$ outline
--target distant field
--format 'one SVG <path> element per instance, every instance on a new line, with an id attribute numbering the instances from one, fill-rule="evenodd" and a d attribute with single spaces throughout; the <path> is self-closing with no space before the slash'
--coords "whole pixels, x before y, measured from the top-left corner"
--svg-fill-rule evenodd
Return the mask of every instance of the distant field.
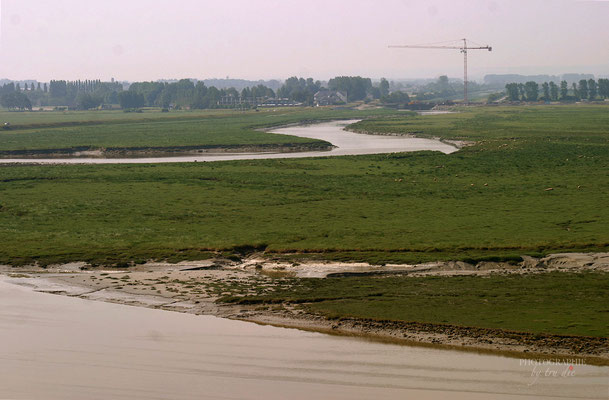
<path id="1" fill-rule="evenodd" d="M 607 107 L 525 107 L 469 109 L 460 114 L 419 117 L 382 115 L 356 125 L 358 129 L 383 132 L 415 132 L 419 135 L 471 140 L 478 143 L 451 155 L 427 152 L 372 156 L 160 165 L 50 166 L 0 165 L 0 262 L 17 264 L 37 261 L 44 263 L 79 260 L 106 263 L 167 259 L 176 260 L 206 257 L 209 250 L 230 251 L 266 250 L 271 253 L 304 252 L 323 258 L 380 262 L 408 262 L 455 259 L 516 259 L 521 255 L 573 250 L 597 251 L 609 249 L 609 114 Z M 283 116 L 260 115 L 245 123 L 239 116 L 224 119 L 223 129 L 230 132 L 236 126 L 257 126 L 312 116 L 310 112 Z M 324 117 L 346 117 L 350 112 L 330 111 Z"/>
<path id="2" fill-rule="evenodd" d="M 234 113 L 234 110 L 221 110 L 177 111 L 173 110 L 168 113 L 162 113 L 160 109 L 144 109 L 142 113 L 130 112 L 129 113 L 118 110 L 86 111 L 43 111 L 21 112 L 0 110 L 0 122 L 4 123 L 7 122 L 14 126 L 32 125 L 62 123 L 78 123 L 95 121 L 99 122 L 118 121 L 129 121 L 149 119 L 164 119 L 197 118 L 214 115 L 224 115 Z"/>
<path id="3" fill-rule="evenodd" d="M 323 145 L 323 142 L 311 139 L 272 134 L 255 130 L 260 127 L 298 122 L 305 120 L 326 120 L 332 118 L 351 118 L 377 114 L 387 114 L 387 111 L 362 111 L 302 108 L 288 108 L 274 111 L 270 110 L 240 112 L 234 110 L 178 112 L 163 113 L 153 110 L 142 113 L 126 113 L 119 111 L 73 112 L 0 112 L 0 120 L 11 121 L 11 130 L 0 130 L 0 156 L 9 157 L 17 151 L 66 150 L 109 149 L 205 147 L 268 145 Z"/>

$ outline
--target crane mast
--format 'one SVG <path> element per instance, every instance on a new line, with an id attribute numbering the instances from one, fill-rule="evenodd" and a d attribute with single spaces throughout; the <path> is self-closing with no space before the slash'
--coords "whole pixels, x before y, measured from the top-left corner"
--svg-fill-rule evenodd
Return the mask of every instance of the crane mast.
<path id="1" fill-rule="evenodd" d="M 443 46 L 421 45 L 392 45 L 388 48 L 407 48 L 430 49 L 455 49 L 459 50 L 464 56 L 464 103 L 467 104 L 468 102 L 468 50 L 485 50 L 492 51 L 492 46 L 481 46 L 469 47 L 466 39 L 464 37 L 462 46 Z"/>

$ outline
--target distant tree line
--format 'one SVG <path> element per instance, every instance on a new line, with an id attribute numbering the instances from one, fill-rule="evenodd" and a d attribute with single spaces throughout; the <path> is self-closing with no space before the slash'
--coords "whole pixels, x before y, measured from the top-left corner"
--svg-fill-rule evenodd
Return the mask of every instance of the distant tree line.
<path id="1" fill-rule="evenodd" d="M 162 82 L 141 82 L 133 83 L 128 90 L 119 95 L 119 102 L 122 108 L 156 107 L 169 108 L 209 109 L 220 108 L 254 107 L 264 99 L 275 97 L 275 91 L 261 84 L 251 87 L 246 87 L 239 92 L 235 88 L 219 89 L 213 86 L 207 87 L 202 80 L 195 83 L 189 79 L 183 79 L 172 83 Z"/>
<path id="2" fill-rule="evenodd" d="M 31 102 L 28 97 L 24 94 L 16 91 L 7 92 L 0 95 L 0 105 L 11 110 L 31 110 L 32 106 Z"/>
<path id="3" fill-rule="evenodd" d="M 453 100 L 458 100 L 462 99 L 464 86 L 462 80 L 454 79 L 450 80 L 445 74 L 433 81 L 425 80 L 413 81 L 409 83 L 403 82 L 401 83 L 391 82 L 390 86 L 392 90 L 390 97 L 401 97 L 405 98 L 408 95 L 402 91 L 406 90 L 410 93 L 409 108 L 414 109 L 419 105 L 441 104 L 450 105 Z M 490 89 L 485 85 L 481 85 L 473 81 L 469 83 L 469 90 L 471 94 Z"/>
<path id="4" fill-rule="evenodd" d="M 55 80 L 43 84 L 25 83 L 24 89 L 18 84 L 10 83 L 0 87 L 0 99 L 3 106 L 10 109 L 19 110 L 30 109 L 34 106 L 51 106 L 87 110 L 118 104 L 122 109 L 139 109 L 145 107 L 159 107 L 165 109 L 251 108 L 261 104 L 268 100 L 271 104 L 278 99 L 296 104 L 315 105 L 315 93 L 324 90 L 342 92 L 349 101 L 366 101 L 378 99 L 384 104 L 401 106 L 410 102 L 410 97 L 406 92 L 399 90 L 390 91 L 390 83 L 383 77 L 378 84 L 373 84 L 370 78 L 358 76 L 339 76 L 331 79 L 325 84 L 318 80 L 293 76 L 288 79 L 276 91 L 262 84 L 244 88 L 240 91 L 232 87 L 219 89 L 214 86 L 206 86 L 204 82 L 187 79 L 176 81 L 138 82 L 132 83 L 126 91 L 121 83 L 96 80 L 75 81 Z M 434 83 L 431 92 L 432 96 L 450 95 L 456 93 L 445 76 Z"/>
<path id="5" fill-rule="evenodd" d="M 308 105 L 314 105 L 314 96 L 318 91 L 327 89 L 333 91 L 341 92 L 346 95 L 347 101 L 351 102 L 356 101 L 364 101 L 378 99 L 385 103 L 406 103 L 410 100 L 406 92 L 396 91 L 390 94 L 390 85 L 386 78 L 382 78 L 377 86 L 373 85 L 371 78 L 364 78 L 360 76 L 339 76 L 329 80 L 326 87 L 319 81 L 315 81 L 311 78 L 305 79 L 304 78 L 292 77 L 286 80 L 284 84 L 277 92 L 278 96 L 302 103 Z"/>
<path id="6" fill-rule="evenodd" d="M 314 81 L 312 77 L 307 79 L 295 77 L 291 77 L 286 80 L 282 87 L 277 90 L 278 97 L 285 98 L 308 105 L 313 105 L 314 100 L 314 96 L 322 87 L 321 81 Z"/>
<path id="7" fill-rule="evenodd" d="M 84 110 L 95 109 L 105 105 L 119 105 L 123 108 L 159 107 L 168 108 L 189 108 L 198 109 L 235 107 L 244 101 L 248 104 L 256 103 L 251 99 L 262 99 L 276 96 L 273 90 L 261 84 L 250 88 L 245 88 L 240 92 L 233 88 L 227 89 L 218 89 L 214 87 L 206 87 L 201 80 L 196 85 L 190 80 L 184 79 L 177 82 L 141 82 L 133 83 L 125 92 L 121 83 L 116 82 L 88 81 L 76 81 L 52 80 L 49 84 L 27 85 L 23 89 L 19 84 L 11 83 L 0 86 L 0 98 L 2 106 L 12 109 L 31 109 L 32 105 L 41 106 L 65 106 L 76 109 Z"/>
<path id="8" fill-rule="evenodd" d="M 24 88 L 21 88 L 20 84 L 10 83 L 3 85 L 0 89 L 0 100 L 2 100 L 2 105 L 10 109 L 23 109 L 22 107 L 14 106 L 15 103 L 26 104 L 31 109 L 32 105 L 43 106 L 66 106 L 79 109 L 89 109 L 96 108 L 103 104 L 114 104 L 118 103 L 118 94 L 122 89 L 122 85 L 114 82 L 102 82 L 98 80 L 75 81 L 53 80 L 47 86 L 47 83 L 34 85 L 25 83 Z M 14 105 L 11 108 L 8 104 Z M 23 99 L 27 97 L 27 102 Z"/>
<path id="9" fill-rule="evenodd" d="M 359 76 L 352 77 L 350 76 L 340 76 L 329 80 L 328 85 L 328 89 L 339 91 L 346 93 L 348 101 L 359 101 L 364 99 L 369 96 L 373 98 L 380 98 L 380 94 L 379 89 L 372 86 L 371 78 L 363 78 Z"/>
<path id="10" fill-rule="evenodd" d="M 582 79 L 577 83 L 573 83 L 570 89 L 567 80 L 562 80 L 558 86 L 555 82 L 544 82 L 541 86 L 541 94 L 540 91 L 540 86 L 537 82 L 531 81 L 524 83 L 510 83 L 505 86 L 508 101 L 562 101 L 566 102 L 579 101 L 583 99 L 591 101 L 605 99 L 609 98 L 609 79 L 598 79 L 598 81 L 591 79 Z"/>
<path id="11" fill-rule="evenodd" d="M 450 83 L 449 78 L 445 75 L 438 77 L 437 82 L 433 82 L 418 88 L 414 93 L 417 100 L 422 100 L 443 99 L 452 98 L 457 96 L 461 96 L 462 89 L 462 85 L 459 85 L 459 90 L 456 89 L 454 85 Z"/>
<path id="12" fill-rule="evenodd" d="M 303 79 L 305 78 L 292 77 L 286 80 L 283 86 L 277 91 L 277 95 L 282 98 L 285 98 L 308 105 L 314 105 L 314 95 L 321 90 L 327 89 L 344 93 L 347 97 L 347 101 L 360 101 L 368 99 L 376 99 L 380 98 L 380 92 L 379 87 L 373 87 L 371 79 L 358 76 L 340 76 L 329 80 L 326 88 L 320 81 L 316 81 L 311 78 Z"/>
<path id="13" fill-rule="evenodd" d="M 49 84 L 48 95 L 40 99 L 39 105 L 66 106 L 83 110 L 97 108 L 103 104 L 116 104 L 118 101 L 118 94 L 122 89 L 122 84 L 115 82 L 103 82 L 99 80 L 72 81 L 58 80 L 52 80 Z"/>

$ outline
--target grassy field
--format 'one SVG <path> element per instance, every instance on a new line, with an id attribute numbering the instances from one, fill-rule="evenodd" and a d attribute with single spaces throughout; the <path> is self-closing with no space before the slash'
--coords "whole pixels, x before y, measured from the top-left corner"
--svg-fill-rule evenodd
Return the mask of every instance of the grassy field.
<path id="1" fill-rule="evenodd" d="M 518 275 L 479 277 L 474 276 L 456 277 L 412 277 L 304 279 L 283 279 L 276 287 L 265 285 L 264 287 L 231 285 L 220 287 L 221 291 L 229 291 L 233 294 L 225 297 L 220 301 L 242 304 L 302 304 L 308 310 L 333 318 L 351 317 L 378 320 L 409 321 L 429 323 L 504 329 L 526 332 L 605 337 L 609 337 L 609 306 L 606 300 L 609 296 L 609 274 L 591 273 L 576 274 L 564 273 L 550 273 L 535 275 Z M 247 293 L 252 291 L 265 293 L 255 296 Z"/>
<path id="2" fill-rule="evenodd" d="M 272 253 L 305 252 L 322 258 L 379 262 L 410 262 L 440 260 L 516 259 L 523 254 L 534 255 L 567 250 L 598 251 L 609 249 L 609 132 L 609 108 L 580 106 L 469 109 L 459 114 L 420 117 L 384 115 L 356 125 L 356 129 L 383 132 L 415 132 L 419 135 L 471 140 L 478 144 L 451 155 L 428 152 L 371 156 L 185 164 L 141 165 L 58 165 L 52 166 L 0 165 L 0 259 L 1 263 L 58 262 L 80 260 L 109 264 L 152 259 L 193 259 L 206 257 L 212 251 L 242 252 L 257 249 Z M 311 111 L 295 111 L 287 116 L 257 114 L 246 122 L 239 116 L 225 117 L 219 135 L 238 126 L 254 126 L 311 118 Z M 328 111 L 324 117 L 354 115 L 347 111 Z"/>
<path id="3" fill-rule="evenodd" d="M 276 110 L 249 111 L 245 112 L 229 110 L 160 113 L 152 110 L 141 113 L 124 113 L 119 111 L 73 112 L 0 112 L 0 121 L 11 121 L 11 130 L 0 130 L 0 156 L 9 157 L 17 151 L 63 150 L 108 149 L 207 147 L 266 145 L 319 145 L 325 143 L 316 140 L 262 132 L 256 129 L 264 127 L 299 122 L 305 120 L 321 120 L 359 117 L 388 114 L 388 110 L 366 111 L 301 108 L 288 108 Z"/>

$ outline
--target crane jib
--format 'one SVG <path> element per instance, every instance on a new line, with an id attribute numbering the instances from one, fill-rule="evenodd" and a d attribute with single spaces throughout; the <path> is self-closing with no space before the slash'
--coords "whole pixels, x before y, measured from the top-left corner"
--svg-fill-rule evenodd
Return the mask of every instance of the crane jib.
<path id="1" fill-rule="evenodd" d="M 390 45 L 389 48 L 404 48 L 427 49 L 449 49 L 460 50 L 460 52 L 464 54 L 464 103 L 467 104 L 468 102 L 468 61 L 467 56 L 468 50 L 488 50 L 489 52 L 493 51 L 491 46 L 487 46 L 471 47 L 467 46 L 467 39 L 460 39 L 464 42 L 462 46 L 443 46 L 421 45 Z"/>

